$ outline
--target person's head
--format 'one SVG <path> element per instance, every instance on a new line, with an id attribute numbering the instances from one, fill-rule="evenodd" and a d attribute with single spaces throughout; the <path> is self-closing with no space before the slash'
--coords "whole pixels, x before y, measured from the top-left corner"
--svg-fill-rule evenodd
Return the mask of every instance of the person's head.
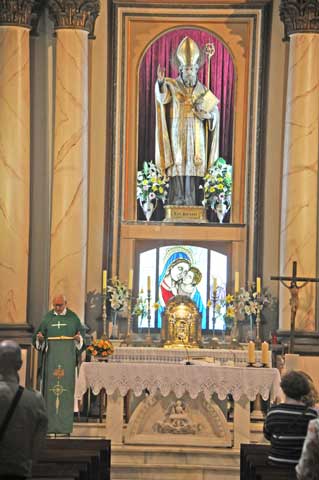
<path id="1" fill-rule="evenodd" d="M 190 269 L 190 264 L 184 259 L 176 259 L 172 264 L 169 270 L 170 275 L 173 281 L 177 282 L 181 280 L 189 269 Z"/>
<path id="2" fill-rule="evenodd" d="M 183 281 L 184 284 L 191 285 L 195 286 L 199 284 L 201 280 L 202 276 L 202 275 L 199 269 L 195 267 L 191 267 L 189 270 L 185 275 Z"/>
<path id="3" fill-rule="evenodd" d="M 52 303 L 54 311 L 58 314 L 61 314 L 64 310 L 66 307 L 67 303 L 66 298 L 64 295 L 60 294 L 54 297 Z"/>
<path id="4" fill-rule="evenodd" d="M 281 383 L 281 387 L 286 397 L 298 401 L 302 401 L 303 397 L 309 395 L 311 388 L 309 378 L 304 372 L 299 371 L 291 370 L 282 377 Z"/>
<path id="5" fill-rule="evenodd" d="M 22 367 L 21 351 L 20 346 L 16 342 L 9 340 L 5 340 L 0 343 L 0 374 L 7 375 L 17 374 L 18 370 Z"/>
<path id="6" fill-rule="evenodd" d="M 183 66 L 180 67 L 180 75 L 182 79 L 185 86 L 188 87 L 193 87 L 196 85 L 197 81 L 198 66 L 196 63 L 195 65 L 191 65 Z"/>
<path id="7" fill-rule="evenodd" d="M 312 379 L 306 372 L 302 372 L 306 377 L 309 381 L 310 389 L 309 393 L 303 396 L 301 400 L 308 406 L 311 407 L 315 406 L 319 401 L 319 395 L 317 390 Z"/>
<path id="8" fill-rule="evenodd" d="M 188 87 L 195 87 L 197 80 L 197 75 L 199 67 L 201 56 L 201 52 L 196 42 L 190 37 L 186 36 L 180 43 L 177 48 L 176 53 L 176 60 L 179 70 L 180 75 L 185 86 Z"/>

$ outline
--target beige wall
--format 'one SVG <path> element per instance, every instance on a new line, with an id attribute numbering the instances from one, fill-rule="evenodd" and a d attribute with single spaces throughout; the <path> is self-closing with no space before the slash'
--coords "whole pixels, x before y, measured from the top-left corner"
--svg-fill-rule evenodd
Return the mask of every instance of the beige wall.
<path id="1" fill-rule="evenodd" d="M 270 281 L 270 276 L 279 274 L 279 244 L 280 224 L 281 202 L 281 179 L 283 152 L 285 103 L 286 89 L 286 76 L 289 44 L 283 42 L 282 40 L 284 33 L 283 25 L 279 18 L 279 0 L 275 0 L 273 6 L 273 13 L 272 30 L 270 52 L 270 64 L 268 93 L 265 156 L 264 201 L 263 272 L 264 285 L 270 287 L 272 293 L 278 298 L 278 282 Z"/>
<path id="2" fill-rule="evenodd" d="M 30 251 L 28 297 L 28 323 L 38 324 L 47 308 L 49 303 L 48 293 L 49 281 L 50 237 L 52 160 L 53 118 L 53 101 L 54 41 L 52 25 L 47 16 L 43 14 L 39 23 L 39 37 L 31 37 L 30 49 L 31 71 L 31 191 L 30 206 L 31 210 L 30 229 Z"/>
<path id="3" fill-rule="evenodd" d="M 95 31 L 96 39 L 89 42 L 89 120 L 90 124 L 89 135 L 89 213 L 88 236 L 87 292 L 101 289 L 104 233 L 105 189 L 105 175 L 106 155 L 111 152 L 110 136 L 110 128 L 107 122 L 107 114 L 110 107 L 107 97 L 107 93 L 110 86 L 107 81 L 111 60 L 108 56 L 108 42 L 107 29 L 109 24 L 107 0 L 101 2 L 101 13 L 97 20 Z"/>

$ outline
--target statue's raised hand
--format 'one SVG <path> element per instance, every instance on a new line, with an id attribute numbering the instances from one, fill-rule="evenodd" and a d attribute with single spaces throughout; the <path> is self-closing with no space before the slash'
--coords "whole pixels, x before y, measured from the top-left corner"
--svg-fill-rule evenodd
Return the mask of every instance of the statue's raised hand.
<path id="1" fill-rule="evenodd" d="M 162 85 L 164 83 L 165 77 L 165 69 L 163 68 L 159 65 L 158 64 L 157 71 L 157 79 L 160 85 Z"/>

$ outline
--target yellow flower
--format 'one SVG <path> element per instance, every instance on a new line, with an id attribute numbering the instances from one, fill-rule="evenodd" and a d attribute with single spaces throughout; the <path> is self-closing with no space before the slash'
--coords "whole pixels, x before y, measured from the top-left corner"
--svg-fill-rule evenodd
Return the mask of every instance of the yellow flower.
<path id="1" fill-rule="evenodd" d="M 215 187 L 210 187 L 209 190 L 209 192 L 213 192 L 212 193 L 215 191 Z"/>
<path id="2" fill-rule="evenodd" d="M 152 186 L 152 191 L 154 191 L 154 192 L 158 190 L 158 187 L 155 185 Z"/>
<path id="3" fill-rule="evenodd" d="M 149 184 L 148 183 L 148 180 L 144 179 L 146 180 L 143 180 L 142 184 L 145 185 Z"/>
<path id="4" fill-rule="evenodd" d="M 207 306 L 209 309 L 212 305 L 212 304 L 211 300 L 208 300 L 207 302 Z"/>
<path id="5" fill-rule="evenodd" d="M 152 183 L 156 183 L 157 179 L 156 177 L 152 177 L 151 180 Z"/>
<path id="6" fill-rule="evenodd" d="M 233 302 L 234 301 L 234 297 L 230 294 L 227 294 L 226 298 L 225 299 L 228 304 Z"/>
<path id="7" fill-rule="evenodd" d="M 223 190 L 223 186 L 224 187 L 222 183 L 219 183 L 217 186 L 217 188 L 221 190 L 222 188 Z"/>
<path id="8" fill-rule="evenodd" d="M 164 191 L 163 187 L 159 187 L 159 192 L 162 194 Z"/>
<path id="9" fill-rule="evenodd" d="M 235 311 L 233 306 L 229 306 L 226 311 L 226 315 L 229 317 L 234 317 L 235 315 Z"/>
<path id="10" fill-rule="evenodd" d="M 160 306 L 161 305 L 157 302 L 155 302 L 152 306 L 154 310 L 158 310 L 158 309 Z"/>

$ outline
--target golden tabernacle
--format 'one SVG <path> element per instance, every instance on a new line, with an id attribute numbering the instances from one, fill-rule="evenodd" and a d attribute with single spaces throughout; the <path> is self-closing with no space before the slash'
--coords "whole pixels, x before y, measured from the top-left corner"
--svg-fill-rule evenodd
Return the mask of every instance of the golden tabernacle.
<path id="1" fill-rule="evenodd" d="M 200 320 L 201 318 L 195 303 L 188 296 L 178 295 L 168 301 L 168 302 L 163 315 L 161 334 L 164 348 L 198 348 L 201 341 L 201 325 Z"/>

